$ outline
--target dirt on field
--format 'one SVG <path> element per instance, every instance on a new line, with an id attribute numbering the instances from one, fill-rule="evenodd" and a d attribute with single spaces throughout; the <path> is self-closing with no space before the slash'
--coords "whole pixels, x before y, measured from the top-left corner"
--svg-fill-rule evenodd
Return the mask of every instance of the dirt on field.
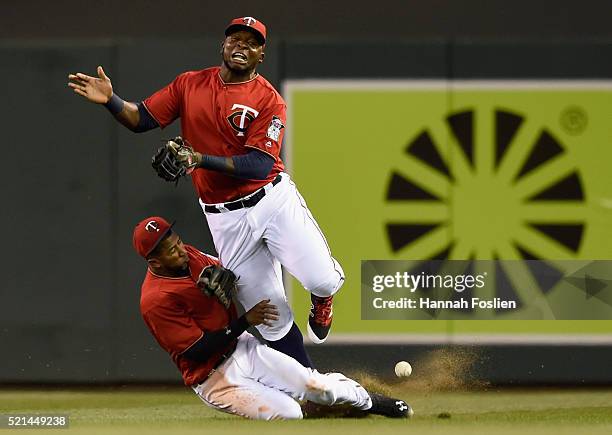
<path id="1" fill-rule="evenodd" d="M 479 363 L 481 356 L 478 351 L 472 348 L 445 348 L 432 351 L 426 354 L 421 359 L 414 361 L 414 370 L 411 376 L 407 378 L 402 382 L 408 387 L 415 390 L 438 391 L 479 390 L 484 389 L 488 386 L 487 382 L 477 378 L 473 373 L 474 366 Z"/>
<path id="2" fill-rule="evenodd" d="M 399 389 L 416 392 L 463 391 L 485 390 L 488 386 L 487 382 L 477 378 L 474 374 L 473 368 L 481 361 L 481 355 L 472 348 L 453 348 L 438 349 L 426 353 L 421 357 L 410 362 L 413 368 L 411 376 L 388 381 L 364 372 L 355 373 L 351 376 L 362 384 L 365 388 L 388 395 Z"/>

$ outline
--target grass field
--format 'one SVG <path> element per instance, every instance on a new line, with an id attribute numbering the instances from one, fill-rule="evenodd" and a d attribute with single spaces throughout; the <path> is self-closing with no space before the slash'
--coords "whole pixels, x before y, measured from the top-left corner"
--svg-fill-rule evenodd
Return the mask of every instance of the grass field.
<path id="1" fill-rule="evenodd" d="M 0 413 L 62 413 L 70 415 L 70 428 L 66 430 L 47 430 L 43 433 L 54 432 L 76 434 L 194 434 L 198 433 L 217 434 L 340 434 L 345 435 L 418 433 L 437 434 L 563 434 L 612 434 L 612 390 L 533 389 L 517 390 L 490 389 L 486 391 L 442 392 L 422 393 L 396 385 L 387 387 L 393 393 L 409 402 L 415 410 L 414 419 L 398 421 L 375 417 L 360 419 L 315 419 L 299 421 L 262 422 L 245 420 L 209 409 L 188 389 L 172 387 L 144 388 L 127 387 L 66 390 L 0 390 Z M 439 418 L 444 412 L 451 418 Z M 31 430 L 23 430 L 19 433 L 27 433 Z"/>

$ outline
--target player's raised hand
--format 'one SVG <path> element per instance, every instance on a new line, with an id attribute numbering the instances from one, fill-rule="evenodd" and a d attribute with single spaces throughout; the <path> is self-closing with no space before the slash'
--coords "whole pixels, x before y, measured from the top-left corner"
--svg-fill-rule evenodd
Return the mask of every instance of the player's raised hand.
<path id="1" fill-rule="evenodd" d="M 98 78 L 89 76 L 82 73 L 70 74 L 68 75 L 69 81 L 68 86 L 77 94 L 82 96 L 93 103 L 106 104 L 113 94 L 113 91 L 110 78 L 105 73 L 102 66 L 98 66 L 97 70 Z"/>
<path id="2" fill-rule="evenodd" d="M 275 321 L 279 319 L 279 313 L 276 306 L 270 303 L 270 299 L 266 299 L 258 303 L 245 314 L 247 322 L 252 326 L 256 326 L 260 324 L 264 324 L 269 326 Z"/>

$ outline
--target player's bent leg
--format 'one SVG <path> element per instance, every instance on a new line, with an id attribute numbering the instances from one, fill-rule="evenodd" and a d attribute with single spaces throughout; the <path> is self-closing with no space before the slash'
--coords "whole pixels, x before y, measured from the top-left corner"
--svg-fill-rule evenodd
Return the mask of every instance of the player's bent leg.
<path id="1" fill-rule="evenodd" d="M 332 302 L 332 297 L 340 288 L 344 282 L 344 273 L 340 265 L 333 257 L 326 240 L 316 221 L 307 207 L 305 202 L 290 179 L 286 177 L 278 186 L 279 190 L 273 199 L 277 202 L 278 211 L 270 221 L 267 226 L 263 236 L 271 252 L 292 275 L 296 277 L 307 290 L 311 292 L 311 300 L 312 304 L 307 327 L 309 338 L 316 344 L 324 342 L 329 333 L 333 317 Z"/>
<path id="2" fill-rule="evenodd" d="M 287 174 L 281 183 L 276 186 L 272 194 L 264 199 L 266 207 L 275 209 L 275 213 L 269 217 L 262 235 L 270 251 L 292 275 L 296 277 L 309 292 L 321 297 L 327 297 L 336 293 L 340 288 L 344 280 L 344 273 L 338 262 L 334 259 L 323 233 L 290 178 Z M 253 215 L 260 212 L 256 210 Z"/>
<path id="3" fill-rule="evenodd" d="M 306 290 L 319 297 L 326 297 L 334 295 L 340 288 L 344 282 L 345 276 L 343 269 L 338 262 L 332 255 L 326 240 L 321 230 L 305 205 L 301 203 L 299 193 L 293 189 L 288 195 L 286 203 L 268 225 L 264 234 L 265 241 L 270 251 L 293 276 L 297 278 Z"/>
<path id="4" fill-rule="evenodd" d="M 258 325 L 257 327 L 262 336 L 274 346 L 308 366 L 312 364 L 305 349 L 301 333 L 292 333 L 293 314 L 286 298 L 280 262 L 272 255 L 267 246 L 260 237 L 275 208 L 268 205 L 265 197 L 255 208 L 241 209 L 226 213 L 207 214 L 207 220 L 223 265 L 231 269 L 240 277 L 238 284 L 237 301 L 247 311 L 262 300 L 268 299 L 279 309 L 279 320 L 270 326 Z"/>
<path id="5" fill-rule="evenodd" d="M 279 320 L 271 326 L 259 325 L 258 329 L 264 338 L 268 340 L 278 340 L 285 336 L 293 324 L 293 314 L 287 301 L 282 279 L 282 271 L 279 261 L 272 255 L 264 242 L 260 239 L 253 237 L 253 230 L 247 219 L 248 209 L 241 209 L 225 213 L 206 214 L 207 221 L 221 262 L 223 266 L 230 269 L 239 277 L 237 299 L 244 309 L 248 310 L 264 299 L 270 299 L 271 303 L 277 306 L 279 311 Z"/>
<path id="6" fill-rule="evenodd" d="M 304 400 L 323 405 L 349 405 L 358 410 L 371 414 L 377 414 L 392 418 L 409 418 L 414 414 L 413 410 L 405 401 L 366 391 L 360 384 L 340 373 L 330 373 L 322 374 L 314 370 L 302 367 L 290 358 L 285 355 L 268 348 L 257 343 L 248 342 L 253 363 L 252 367 L 257 368 L 255 375 L 261 383 L 273 386 L 289 393 L 297 400 Z M 293 373 L 289 378 L 286 373 Z"/>
<path id="7" fill-rule="evenodd" d="M 266 386 L 252 379 L 245 378 L 240 375 L 240 369 L 234 361 L 225 367 L 224 371 L 216 371 L 203 383 L 193 388 L 196 393 L 205 404 L 217 410 L 251 419 L 266 420 L 293 419 L 299 419 L 303 418 L 301 407 L 293 398 L 282 392 Z"/>
<path id="8" fill-rule="evenodd" d="M 279 312 L 279 319 L 271 325 L 258 324 L 257 329 L 266 340 L 277 340 L 283 338 L 290 330 L 293 324 L 294 318 L 285 294 L 282 279 L 282 272 L 280 264 L 268 251 L 266 246 L 262 243 L 248 260 L 235 265 L 232 269 L 236 275 L 240 277 L 237 283 L 238 289 L 236 293 L 236 298 L 246 311 L 265 299 L 269 299 L 272 304 L 276 305 Z"/>
<path id="9" fill-rule="evenodd" d="M 251 357 L 249 367 L 249 377 L 257 379 L 263 384 L 274 389 L 285 391 L 298 401 L 306 400 L 325 405 L 347 404 L 362 410 L 368 410 L 373 404 L 367 391 L 356 382 L 339 373 L 322 374 L 312 369 L 304 367 L 292 358 L 261 344 L 254 338 L 249 338 L 247 343 L 248 353 Z"/>

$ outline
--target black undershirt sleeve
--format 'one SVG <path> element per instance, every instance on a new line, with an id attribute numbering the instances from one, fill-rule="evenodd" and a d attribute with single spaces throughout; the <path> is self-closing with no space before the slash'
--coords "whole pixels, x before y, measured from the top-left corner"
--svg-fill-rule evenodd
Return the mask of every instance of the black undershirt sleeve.
<path id="1" fill-rule="evenodd" d="M 238 177 L 261 180 L 265 180 L 268 176 L 273 166 L 275 161 L 273 157 L 263 152 L 255 150 L 251 150 L 246 155 L 233 156 L 232 158 L 235 170 L 234 175 Z"/>
<path id="2" fill-rule="evenodd" d="M 242 155 L 232 156 L 233 168 L 227 162 L 228 157 L 207 155 L 203 155 L 203 159 L 200 167 L 211 170 L 227 173 L 240 178 L 250 179 L 265 180 L 269 174 L 274 164 L 274 158 L 263 152 L 255 150 L 251 150 L 246 154 Z"/>
<path id="3" fill-rule="evenodd" d="M 137 126 L 132 130 L 138 133 L 148 131 L 155 128 L 159 127 L 159 125 L 156 120 L 155 120 L 144 106 L 143 102 L 139 102 L 137 105 L 139 113 L 139 122 Z"/>
<path id="4" fill-rule="evenodd" d="M 201 338 L 182 354 L 182 355 L 191 360 L 199 362 L 206 362 L 213 356 L 225 348 L 234 340 L 247 329 L 249 325 L 244 314 L 239 318 L 234 320 L 224 329 L 212 331 L 206 331 Z"/>

